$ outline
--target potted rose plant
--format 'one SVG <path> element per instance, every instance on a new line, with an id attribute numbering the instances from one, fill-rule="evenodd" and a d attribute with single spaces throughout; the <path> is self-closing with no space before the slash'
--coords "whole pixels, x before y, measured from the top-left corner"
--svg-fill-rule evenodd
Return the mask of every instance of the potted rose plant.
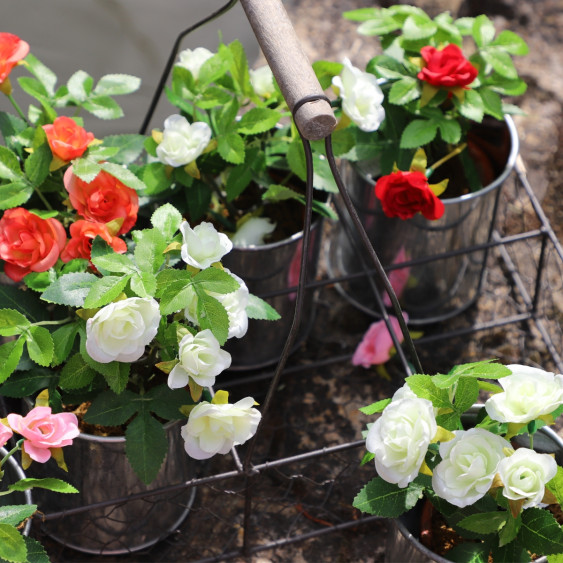
<path id="1" fill-rule="evenodd" d="M 152 161 L 140 175 L 147 187 L 148 209 L 164 199 L 173 203 L 192 222 L 209 221 L 232 239 L 234 249 L 224 262 L 232 271 L 244 278 L 254 293 L 273 293 L 295 286 L 298 279 L 301 241 L 304 217 L 304 182 L 306 174 L 304 153 L 300 137 L 269 67 L 250 68 L 242 45 L 237 40 L 227 45 L 220 42 L 216 54 L 204 48 L 182 50 L 172 71 L 171 85 L 165 92 L 175 112 L 158 128 L 154 129 L 146 147 Z M 235 365 L 246 368 L 276 362 L 290 327 L 294 308 L 294 294 L 285 293 L 268 300 L 282 316 L 281 322 L 266 327 L 256 324 L 245 341 L 237 341 L 233 351 Z M 326 201 L 328 192 L 337 191 L 331 172 L 319 153 L 314 152 L 315 169 L 314 186 L 318 195 L 313 206 L 317 217 L 335 217 Z M 319 221 L 316 221 L 308 274 L 310 278 L 315 276 L 320 235 Z M 340 154 L 351 148 L 352 138 L 346 137 L 350 143 L 337 145 Z M 255 337 L 260 338 L 260 346 L 254 346 Z"/>
<path id="2" fill-rule="evenodd" d="M 4 212 L 0 220 L 0 263 L 6 277 L 14 284 L 0 286 L 0 378 L 3 396 L 28 399 L 47 388 L 50 406 L 57 412 L 75 410 L 89 430 L 81 434 L 72 463 L 79 464 L 93 451 L 111 465 L 112 475 L 123 469 L 119 489 L 100 488 L 91 466 L 73 475 L 83 496 L 78 505 L 109 498 L 170 484 L 170 480 L 184 481 L 191 477 L 186 455 L 202 460 L 242 443 L 254 433 L 260 416 L 250 397 L 229 405 L 227 393 L 211 391 L 217 375 L 230 366 L 231 355 L 221 348 L 229 338 L 243 338 L 250 318 L 276 319 L 279 315 L 263 301 L 250 294 L 243 280 L 223 267 L 220 260 L 232 249 L 232 242 L 207 221 L 192 227 L 170 203 L 157 207 L 139 228 L 139 193 L 146 189 L 140 169 L 132 165 L 143 150 L 143 135 L 110 136 L 99 142 L 73 118 L 57 115 L 57 109 L 76 106 L 101 112 L 99 117 L 118 115 L 114 101 L 104 94 L 129 92 L 134 82 L 130 77 L 108 76 L 94 87 L 91 77 L 80 71 L 71 77 L 68 84 L 55 90 L 56 78 L 10 34 L 1 34 L 0 39 L 16 47 L 8 63 L 18 57 L 33 76 L 21 76 L 17 82 L 40 104 L 29 108 L 26 116 L 12 97 L 8 75 L 2 77 L 3 90 L 20 116 L 1 113 L 0 126 L 6 145 L 1 147 L 0 200 Z M 158 539 L 186 513 L 186 499 L 183 507 L 175 501 L 158 526 L 148 520 L 145 532 L 138 532 L 133 550 Z M 119 509 L 112 509 L 110 539 L 79 532 L 77 538 L 91 542 L 86 549 L 123 547 L 119 534 L 127 531 L 129 521 L 117 526 Z M 225 416 L 230 422 L 219 437 L 208 429 Z M 129 503 L 124 518 L 142 518 L 139 504 Z M 49 507 L 59 506 L 58 499 L 48 498 Z M 64 522 L 60 530 L 72 530 Z"/>
<path id="3" fill-rule="evenodd" d="M 409 280 L 400 289 L 402 302 L 413 324 L 428 323 L 452 316 L 470 305 L 477 296 L 484 268 L 485 251 L 462 251 L 489 240 L 501 185 L 515 165 L 519 141 L 510 114 L 518 110 L 502 98 L 522 94 L 526 88 L 512 61 L 512 55 L 524 55 L 528 49 L 524 41 L 512 31 L 504 30 L 497 34 L 491 20 L 485 16 L 455 19 L 447 12 L 432 19 L 417 6 L 396 5 L 386 9 L 368 8 L 344 13 L 345 18 L 359 22 L 359 33 L 380 38 L 382 52 L 369 61 L 364 72 L 345 60 L 341 73 L 335 63 L 318 63 L 319 74 L 333 79 L 342 109 L 342 126 L 352 121 L 348 128 L 355 138 L 354 149 L 346 155 L 343 176 L 374 246 L 386 267 L 396 270 L 401 262 Z M 378 95 L 385 112 L 385 118 L 376 131 L 363 130 L 354 112 L 347 109 L 360 95 L 359 80 L 372 82 L 372 89 L 380 88 Z M 331 256 L 332 267 L 344 274 L 363 269 L 350 244 L 340 231 Z M 372 292 L 361 283 L 342 290 L 356 305 L 377 316 Z M 458 252 L 454 257 L 435 258 L 448 251 Z M 409 266 L 414 260 L 427 260 L 421 264 Z"/>
<path id="4" fill-rule="evenodd" d="M 367 425 L 365 462 L 373 460 L 378 475 L 364 487 L 354 500 L 354 506 L 365 512 L 395 519 L 402 535 L 411 539 L 407 551 L 393 551 L 398 546 L 390 545 L 390 560 L 419 560 L 423 555 L 443 561 L 501 561 L 529 560 L 530 554 L 544 555 L 555 560 L 563 554 L 563 531 L 555 516 L 563 501 L 561 493 L 563 442 L 549 427 L 563 411 L 563 376 L 522 365 L 503 366 L 493 362 L 477 362 L 456 366 L 447 374 L 415 374 L 406 378 L 406 383 L 392 397 L 360 409 L 367 415 L 381 414 L 374 423 Z M 432 517 L 441 517 L 458 536 L 453 545 L 439 547 L 439 540 L 429 548 L 423 544 L 431 533 L 414 513 L 419 509 Z M 477 404 L 480 392 L 491 394 L 484 404 Z"/>

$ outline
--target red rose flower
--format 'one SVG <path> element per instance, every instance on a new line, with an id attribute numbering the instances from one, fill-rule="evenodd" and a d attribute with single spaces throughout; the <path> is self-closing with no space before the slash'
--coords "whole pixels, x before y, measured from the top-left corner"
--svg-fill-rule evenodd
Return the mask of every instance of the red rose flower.
<path id="1" fill-rule="evenodd" d="M 43 128 L 46 134 L 49 145 L 54 156 L 58 157 L 61 161 L 68 162 L 79 157 L 86 151 L 88 144 L 94 140 L 94 134 L 86 131 L 83 127 L 79 126 L 73 119 L 65 116 L 61 116 L 56 118 L 52 124 L 44 125 Z"/>
<path id="2" fill-rule="evenodd" d="M 71 237 L 60 256 L 62 261 L 66 263 L 72 259 L 79 258 L 90 260 L 92 243 L 95 237 L 99 236 L 105 241 L 118 253 L 124 253 L 127 249 L 126 243 L 121 239 L 112 235 L 105 224 L 101 223 L 95 223 L 84 220 L 79 220 L 70 225 L 70 233 Z"/>
<path id="3" fill-rule="evenodd" d="M 53 218 L 43 219 L 23 208 L 13 208 L 5 211 L 0 221 L 0 259 L 4 260 L 4 272 L 8 277 L 17 282 L 21 281 L 23 277 L 32 272 L 40 272 L 47 271 L 55 264 L 66 241 L 66 234 L 64 228 L 60 222 Z"/>
<path id="4" fill-rule="evenodd" d="M 449 44 L 443 50 L 438 50 L 434 47 L 430 46 L 426 46 L 421 49 L 421 55 L 426 64 L 418 74 L 418 78 L 436 87 L 467 87 L 478 76 L 478 71 L 464 56 L 460 48 L 454 44 Z"/>
<path id="5" fill-rule="evenodd" d="M 88 183 L 73 175 L 72 166 L 66 170 L 64 177 L 64 185 L 69 194 L 71 204 L 82 217 L 89 221 L 107 224 L 114 220 L 122 219 L 123 223 L 117 235 L 126 233 L 132 228 L 136 221 L 139 206 L 137 194 L 135 190 L 126 186 L 109 173 L 102 171 L 96 176 L 92 182 Z"/>
<path id="6" fill-rule="evenodd" d="M 7 79 L 11 71 L 16 64 L 28 54 L 29 50 L 29 44 L 13 34 L 5 32 L 0 32 L 0 88 Z M 8 91 L 2 90 L 7 94 L 11 94 L 11 89 L 8 82 Z"/>
<path id="7" fill-rule="evenodd" d="M 378 179 L 375 188 L 375 195 L 381 202 L 384 213 L 389 217 L 398 217 L 402 219 L 408 219 L 414 216 L 417 212 L 421 212 L 426 219 L 433 220 L 440 218 L 445 210 L 443 202 L 434 194 L 429 185 L 425 174 L 419 171 L 404 172 L 397 171 Z"/>

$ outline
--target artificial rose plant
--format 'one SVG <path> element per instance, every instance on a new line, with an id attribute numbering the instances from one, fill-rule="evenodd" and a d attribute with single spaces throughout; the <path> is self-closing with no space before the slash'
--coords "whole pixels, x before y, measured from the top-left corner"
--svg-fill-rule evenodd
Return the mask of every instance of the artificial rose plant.
<path id="1" fill-rule="evenodd" d="M 105 75 L 97 83 L 83 70 L 72 75 L 67 84 L 56 88 L 56 77 L 12 34 L 0 33 L 0 79 L 4 86 L 19 60 L 23 74 L 16 82 L 34 100 L 25 113 L 12 95 L 15 80 L 1 90 L 16 115 L 0 111 L 0 128 L 5 144 L 0 150 L 0 267 L 12 284 L 0 285 L 0 394 L 28 399 L 48 388 L 49 406 L 58 412 L 84 404 L 89 405 L 83 421 L 95 425 L 124 427 L 129 461 L 141 479 L 148 483 L 154 479 L 168 450 L 163 424 L 171 420 L 188 420 L 193 406 L 201 402 L 214 406 L 220 398 L 220 412 L 230 408 L 224 392 L 212 397 L 216 377 L 230 366 L 231 356 L 221 348 L 229 338 L 243 338 L 250 318 L 277 319 L 277 313 L 262 300 L 250 294 L 243 280 L 222 267 L 220 259 L 232 249 L 232 242 L 207 221 L 191 226 L 172 204 L 143 206 L 155 185 L 143 182 L 163 164 L 147 162 L 144 135 L 125 134 L 96 139 L 78 116 L 81 109 L 103 120 L 123 115 L 112 96 L 136 91 L 140 81 L 127 75 Z M 230 423 L 224 418 L 221 452 L 248 439 L 255 430 L 260 413 L 247 404 Z M 206 433 L 198 439 L 200 452 L 216 453 Z M 170 146 L 186 129 L 175 120 Z M 209 139 L 192 147 L 197 152 Z M 57 113 L 73 109 L 72 117 Z"/>
<path id="2" fill-rule="evenodd" d="M 446 178 L 451 171 L 444 172 L 444 163 L 452 157 L 462 164 L 463 174 L 459 185 L 451 185 L 442 197 L 453 197 L 480 190 L 484 184 L 472 159 L 471 128 L 485 119 L 502 120 L 505 114 L 518 112 L 516 107 L 503 101 L 503 96 L 516 96 L 525 92 L 526 84 L 519 78 L 512 56 L 527 54 L 527 44 L 513 31 L 503 30 L 497 35 L 492 21 L 484 15 L 454 19 L 447 11 L 431 19 L 420 7 L 400 4 L 385 8 L 364 8 L 343 13 L 345 18 L 359 23 L 359 34 L 379 37 L 382 52 L 369 61 L 364 72 L 347 60 L 342 64 L 321 60 L 313 65 L 324 86 L 332 82 L 342 114 L 339 126 L 354 137 L 353 148 L 342 157 L 351 162 L 371 162 L 373 177 L 392 175 L 386 182 L 396 182 L 394 170 L 408 171 L 416 152 L 423 149 L 429 164 L 423 173 L 437 184 Z M 428 209 L 427 197 L 419 197 L 412 191 L 412 182 L 402 182 L 399 193 L 408 193 L 409 206 L 416 212 Z M 384 212 L 392 217 L 410 218 L 411 214 L 403 215 L 384 205 Z M 432 221 L 443 214 L 436 210 L 425 216 Z M 383 110 L 371 108 L 366 99 L 368 91 L 371 105 L 382 104 Z M 372 119 L 366 120 L 361 111 L 371 113 Z"/>
<path id="3" fill-rule="evenodd" d="M 360 410 L 370 416 L 381 413 L 365 433 L 367 453 L 362 462 L 373 461 L 378 476 L 369 482 L 354 499 L 354 507 L 371 514 L 395 519 L 410 509 L 425 496 L 457 533 L 471 541 L 454 546 L 445 556 L 452 561 L 492 561 L 496 562 L 528 561 L 530 553 L 546 555 L 556 561 L 563 551 L 563 530 L 552 512 L 544 508 L 549 504 L 559 509 L 563 501 L 563 468 L 557 464 L 552 452 L 537 453 L 534 449 L 534 436 L 542 426 L 551 425 L 563 411 L 563 375 L 550 373 L 540 369 L 517 364 L 505 366 L 492 362 L 478 362 L 456 366 L 447 374 L 415 374 L 406 378 L 406 383 L 391 398 L 379 401 Z M 483 392 L 490 397 L 480 404 L 474 418 L 467 418 L 468 411 L 473 411 Z"/>

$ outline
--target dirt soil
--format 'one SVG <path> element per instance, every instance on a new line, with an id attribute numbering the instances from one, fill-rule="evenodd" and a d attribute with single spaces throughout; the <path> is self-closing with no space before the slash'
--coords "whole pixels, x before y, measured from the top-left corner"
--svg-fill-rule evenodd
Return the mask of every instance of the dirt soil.
<path id="1" fill-rule="evenodd" d="M 283 377 L 257 451 L 258 461 L 273 460 L 305 454 L 317 448 L 343 446 L 341 450 L 313 458 L 299 458 L 290 464 L 274 465 L 250 483 L 254 493 L 251 545 L 258 546 L 306 533 L 326 532 L 322 536 L 258 552 L 248 559 L 254 563 L 281 562 L 381 562 L 393 529 L 384 522 L 360 523 L 335 533 L 333 526 L 361 518 L 350 505 L 358 489 L 373 475 L 373 466 L 359 467 L 363 449 L 344 446 L 359 440 L 368 420 L 357 408 L 383 397 L 401 384 L 401 365 L 392 361 L 388 367 L 391 379 L 387 379 L 376 369 L 353 368 L 349 357 L 372 320 L 352 307 L 329 285 L 318 294 L 316 320 L 309 338 L 290 362 L 294 371 Z M 488 14 L 498 29 L 511 29 L 526 38 L 532 53 L 515 61 L 528 86 L 527 93 L 515 101 L 526 113 L 515 118 L 521 141 L 521 154 L 528 178 L 560 241 L 563 237 L 563 205 L 560 192 L 563 181 L 563 0 L 487 0 L 419 0 L 411 2 L 435 15 L 446 9 L 461 15 Z M 488 321 L 506 313 L 518 301 L 510 284 L 506 284 L 506 271 L 493 261 L 483 295 L 475 307 L 459 318 L 426 331 L 418 349 L 422 363 L 429 373 L 448 369 L 455 363 L 497 356 L 503 363 L 532 363 L 553 370 L 557 368 L 535 325 L 531 329 L 523 323 L 454 338 L 455 330 Z M 59 546 L 37 530 L 53 561 L 78 561 L 169 562 L 228 559 L 225 555 L 242 545 L 245 480 L 238 478 L 199 486 L 194 507 L 187 520 L 166 540 L 146 551 L 120 557 L 87 556 Z M 310 60 L 347 58 L 360 67 L 376 53 L 376 39 L 359 37 L 353 23 L 340 18 L 343 11 L 375 5 L 371 0 L 287 0 L 283 1 Z M 547 258 L 548 271 L 543 283 L 546 289 L 541 304 L 546 328 L 554 337 L 556 353 L 562 354 L 561 321 L 563 317 L 562 266 L 552 252 Z M 503 197 L 501 222 L 504 233 L 516 233 L 539 227 L 528 200 L 517 195 L 511 183 Z M 533 241 L 510 250 L 526 286 L 533 285 L 539 249 Z M 239 385 L 231 391 L 238 396 L 253 395 L 260 402 L 264 397 L 268 379 Z M 227 456 L 200 465 L 199 475 L 213 475 L 233 469 L 232 460 Z M 445 340 L 440 338 L 445 332 L 453 336 Z M 315 361 L 315 370 L 305 369 Z"/>

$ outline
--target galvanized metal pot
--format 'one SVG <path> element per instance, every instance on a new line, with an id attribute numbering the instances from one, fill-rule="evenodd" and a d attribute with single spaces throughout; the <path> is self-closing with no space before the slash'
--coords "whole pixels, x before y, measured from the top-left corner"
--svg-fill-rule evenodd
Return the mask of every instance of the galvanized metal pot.
<path id="1" fill-rule="evenodd" d="M 440 219 L 433 221 L 425 219 L 420 213 L 408 220 L 386 217 L 374 192 L 376 177 L 372 167 L 345 163 L 342 176 L 371 242 L 384 267 L 389 267 L 406 261 L 422 261 L 408 267 L 396 269 L 392 276 L 403 277 L 404 287 L 398 296 L 411 324 L 423 324 L 441 321 L 457 314 L 469 307 L 477 298 L 483 281 L 487 250 L 469 252 L 464 249 L 487 243 L 490 238 L 495 218 L 500 189 L 515 165 L 519 146 L 518 136 L 513 120 L 506 115 L 502 131 L 507 143 L 505 153 L 509 156 L 499 166 L 500 172 L 494 180 L 479 191 L 449 199 L 443 199 L 445 213 Z M 335 276 L 347 276 L 362 271 L 362 258 L 361 244 L 349 220 L 346 216 L 336 228 L 329 252 L 329 267 Z M 374 295 L 374 286 L 380 294 L 383 288 L 374 277 L 371 284 L 365 276 L 338 285 L 339 291 L 356 307 L 375 317 L 381 316 Z M 456 253 L 446 257 L 444 253 Z"/>
<path id="2" fill-rule="evenodd" d="M 2 481 L 0 481 L 0 488 L 5 489 L 9 485 L 27 477 L 15 458 L 11 456 L 3 467 L 4 475 Z M 9 505 L 33 504 L 32 494 L 30 490 L 24 491 L 15 491 L 7 495 L 0 496 L 0 506 Z M 26 523 L 23 532 L 24 535 L 28 536 L 31 524 L 31 518 Z M 8 453 L 7 448 L 0 448 L 0 459 L 3 459 Z"/>
<path id="3" fill-rule="evenodd" d="M 296 288 L 299 281 L 302 252 L 303 231 L 276 243 L 240 248 L 236 247 L 222 259 L 223 265 L 243 279 L 252 294 L 262 297 L 282 316 L 278 321 L 249 320 L 249 330 L 242 339 L 233 338 L 228 341 L 225 348 L 232 356 L 231 370 L 243 370 L 256 369 L 277 363 L 281 354 L 291 327 L 295 310 Z M 317 218 L 312 223 L 307 268 L 307 279 L 313 282 L 317 273 L 323 219 Z M 299 346 L 306 337 L 312 325 L 314 306 L 314 290 L 306 289 L 301 328 L 294 347 Z"/>
<path id="4" fill-rule="evenodd" d="M 125 454 L 125 438 L 120 436 L 105 437 L 82 433 L 73 441 L 73 445 L 64 449 L 65 460 L 69 469 L 68 473 L 58 469 L 54 463 L 43 466 L 31 464 L 35 471 L 34 476 L 44 476 L 58 477 L 72 484 L 79 490 L 78 494 L 63 494 L 40 490 L 36 493 L 39 509 L 48 514 L 129 496 L 184 482 L 193 477 L 191 462 L 184 450 L 179 421 L 168 423 L 165 428 L 169 443 L 167 456 L 155 480 L 148 486 L 141 482 L 130 467 Z M 64 545 L 81 552 L 105 555 L 125 554 L 143 549 L 156 543 L 174 531 L 187 516 L 194 500 L 195 489 L 191 488 L 172 493 L 158 494 L 109 506 L 89 509 L 85 512 L 45 521 L 42 525 L 47 535 Z"/>
<path id="5" fill-rule="evenodd" d="M 390 563 L 403 562 L 429 563 L 433 562 L 440 563 L 452 563 L 450 560 L 433 552 L 419 541 L 421 526 L 422 503 L 426 501 L 421 499 L 413 509 L 396 519 L 392 520 L 392 524 L 387 541 L 385 560 Z M 540 453 L 553 453 L 559 466 L 563 464 L 563 441 L 559 435 L 550 428 L 542 427 L 534 436 L 534 450 Z M 474 405 L 462 421 L 467 422 L 474 418 L 482 405 Z M 527 435 L 521 435 L 513 438 L 523 446 L 527 445 Z M 536 563 L 547 563 L 547 557 L 543 556 L 535 560 Z"/>

